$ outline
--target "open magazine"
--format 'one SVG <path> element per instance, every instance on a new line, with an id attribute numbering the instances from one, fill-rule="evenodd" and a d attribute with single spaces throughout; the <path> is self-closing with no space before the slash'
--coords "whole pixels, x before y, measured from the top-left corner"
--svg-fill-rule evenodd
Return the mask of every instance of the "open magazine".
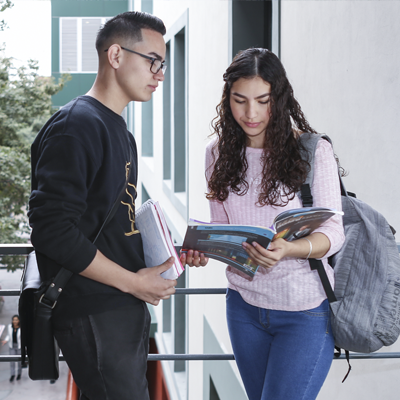
<path id="1" fill-rule="evenodd" d="M 171 268 L 161 274 L 164 279 L 175 279 L 179 277 L 184 270 L 174 246 L 164 215 L 158 202 L 149 199 L 141 206 L 136 210 L 135 223 L 136 228 L 140 231 L 143 243 L 145 261 L 146 267 L 153 267 L 163 263 L 172 256 L 176 259 Z"/>
<path id="2" fill-rule="evenodd" d="M 196 250 L 202 253 L 207 257 L 226 263 L 236 268 L 251 277 L 256 273 L 259 266 L 252 261 L 242 246 L 243 242 L 251 243 L 256 242 L 267 249 L 271 241 L 278 238 L 282 238 L 289 241 L 297 239 L 308 235 L 323 223 L 334 215 L 338 214 L 343 216 L 343 212 L 327 208 L 317 207 L 304 208 L 288 210 L 281 213 L 275 218 L 270 228 L 245 225 L 217 224 L 207 223 L 194 220 L 190 220 L 182 247 L 182 252 L 186 252 L 189 250 Z"/>

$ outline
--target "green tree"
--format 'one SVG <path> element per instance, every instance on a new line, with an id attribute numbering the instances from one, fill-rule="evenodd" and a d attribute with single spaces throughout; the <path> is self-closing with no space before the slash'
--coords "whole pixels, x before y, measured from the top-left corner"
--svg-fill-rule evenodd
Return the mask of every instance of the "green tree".
<path id="1" fill-rule="evenodd" d="M 30 146 L 36 134 L 45 121 L 51 116 L 54 111 L 52 107 L 51 96 L 61 90 L 69 78 L 66 74 L 56 83 L 52 77 L 42 77 L 38 75 L 38 62 L 30 59 L 27 66 L 15 67 L 12 58 L 0 56 L 0 243 L 26 243 L 29 229 L 26 213 L 30 189 Z M 20 265 L 22 258 L 18 259 L 4 256 L 1 261 L 13 270 Z M 12 6 L 10 0 L 0 0 L 0 12 Z M 1 20 L 0 29 L 4 29 L 5 22 Z M 5 49 L 0 49 L 1 53 Z"/>
<path id="2" fill-rule="evenodd" d="M 0 12 L 2 12 L 6 10 L 7 8 L 11 8 L 13 5 L 11 2 L 11 0 L 0 0 Z M 0 31 L 3 31 L 7 25 L 6 24 L 4 20 L 0 20 Z"/>

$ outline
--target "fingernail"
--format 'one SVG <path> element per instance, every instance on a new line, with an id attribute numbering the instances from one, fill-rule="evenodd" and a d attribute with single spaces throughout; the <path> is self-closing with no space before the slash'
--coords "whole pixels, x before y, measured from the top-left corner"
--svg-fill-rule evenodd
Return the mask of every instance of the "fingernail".
<path id="1" fill-rule="evenodd" d="M 247 248 L 248 244 L 246 242 L 242 242 L 242 246 L 245 248 Z"/>
<path id="2" fill-rule="evenodd" d="M 199 255 L 198 251 L 195 251 L 194 254 L 195 257 L 198 257 Z"/>
<path id="3" fill-rule="evenodd" d="M 252 243 L 253 247 L 257 248 L 255 247 L 257 247 L 257 243 L 255 242 Z"/>

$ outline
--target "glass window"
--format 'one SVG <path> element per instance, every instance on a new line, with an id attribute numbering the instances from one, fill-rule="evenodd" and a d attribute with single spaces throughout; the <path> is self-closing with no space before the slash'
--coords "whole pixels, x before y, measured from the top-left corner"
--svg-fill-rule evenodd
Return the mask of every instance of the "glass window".
<path id="1" fill-rule="evenodd" d="M 74 18 L 68 17 L 60 18 L 60 72 L 81 73 L 93 73 L 97 72 L 98 66 L 98 58 L 95 44 L 97 33 L 100 28 L 110 17 L 90 17 L 82 18 L 78 17 Z"/>

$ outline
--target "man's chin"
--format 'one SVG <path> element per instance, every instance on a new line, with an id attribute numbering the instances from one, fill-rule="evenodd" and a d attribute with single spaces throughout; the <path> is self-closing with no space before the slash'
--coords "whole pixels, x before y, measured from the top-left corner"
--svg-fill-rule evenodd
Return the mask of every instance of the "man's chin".
<path id="1" fill-rule="evenodd" d="M 150 93 L 149 95 L 143 96 L 145 95 L 141 96 L 137 96 L 134 100 L 133 98 L 132 101 L 139 102 L 147 102 L 151 100 L 152 96 Z"/>

